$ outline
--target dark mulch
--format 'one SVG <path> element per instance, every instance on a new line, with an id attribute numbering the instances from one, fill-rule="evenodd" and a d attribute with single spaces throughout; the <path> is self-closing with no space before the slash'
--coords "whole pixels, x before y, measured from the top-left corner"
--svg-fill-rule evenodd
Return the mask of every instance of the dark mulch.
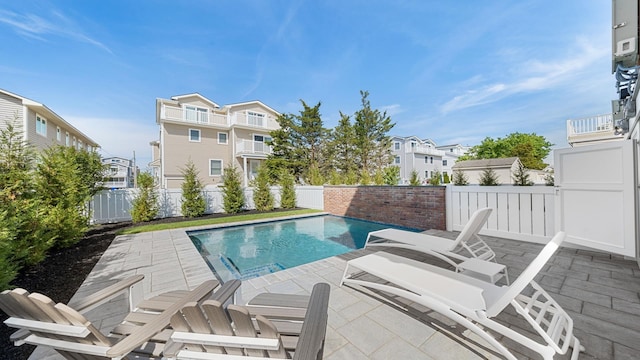
<path id="1" fill-rule="evenodd" d="M 116 236 L 116 231 L 133 226 L 131 222 L 122 222 L 122 223 L 99 225 L 92 227 L 80 242 L 70 248 L 53 250 L 42 263 L 22 270 L 12 284 L 13 286 L 23 288 L 31 292 L 38 292 L 46 295 L 56 302 L 67 303 L 75 293 L 89 273 Z M 9 335 L 15 331 L 3 324 L 0 327 L 0 359 L 27 359 L 35 347 L 30 345 L 14 346 L 9 340 Z M 183 217 L 175 217 L 155 220 L 148 223 L 160 223 L 184 221 Z M 229 216 L 225 214 L 211 214 L 201 218 L 211 218 Z M 0 310 L 0 323 L 8 317 Z M 254 213 L 257 211 L 249 211 L 242 214 Z"/>

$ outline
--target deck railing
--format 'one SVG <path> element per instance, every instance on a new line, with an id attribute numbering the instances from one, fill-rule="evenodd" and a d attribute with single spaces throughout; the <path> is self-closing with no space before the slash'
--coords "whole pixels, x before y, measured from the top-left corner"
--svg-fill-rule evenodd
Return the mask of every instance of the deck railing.
<path id="1" fill-rule="evenodd" d="M 161 112 L 161 118 L 168 120 L 199 124 L 222 125 L 228 125 L 227 115 L 210 112 L 203 112 L 191 111 L 178 107 L 162 105 Z"/>
<path id="2" fill-rule="evenodd" d="M 604 114 L 585 118 L 567 120 L 567 135 L 568 137 L 585 134 L 602 132 L 605 133 L 610 133 L 614 131 L 614 122 L 612 114 Z"/>
<path id="3" fill-rule="evenodd" d="M 263 142 L 258 141 L 246 140 L 241 140 L 236 143 L 236 153 L 241 154 L 239 153 L 246 154 L 260 154 L 264 155 L 272 153 L 272 148 L 268 145 Z"/>

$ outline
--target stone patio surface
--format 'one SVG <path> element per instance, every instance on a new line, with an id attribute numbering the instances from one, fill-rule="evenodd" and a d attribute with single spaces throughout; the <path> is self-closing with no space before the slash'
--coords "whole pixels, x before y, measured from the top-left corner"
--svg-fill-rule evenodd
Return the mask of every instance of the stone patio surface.
<path id="1" fill-rule="evenodd" d="M 246 281 L 244 281 L 235 302 L 243 304 L 260 292 L 308 294 L 315 283 L 326 282 L 330 284 L 329 320 L 323 359 L 501 359 L 496 353 L 473 334 L 467 338 L 463 328 L 425 308 L 396 301 L 386 302 L 351 287 L 338 287 L 347 260 L 368 253 L 364 249 L 340 255 Z M 604 253 L 562 247 L 535 280 L 572 316 L 576 334 L 586 349 L 579 359 L 640 359 L 640 269 L 635 261 Z M 201 227 L 120 236 L 116 238 L 79 289 L 74 298 L 84 296 L 133 274 L 145 274 L 143 285 L 146 297 L 177 289 L 193 289 L 202 282 L 215 277 L 184 231 Z M 497 254 L 497 262 L 508 266 L 510 280 L 514 280 L 541 249 L 543 245 L 483 236 Z M 101 330 L 107 331 L 120 322 L 126 312 L 125 296 L 124 295 L 86 314 Z M 521 359 L 538 359 L 537 355 L 508 339 L 499 339 Z M 526 325 L 510 307 L 497 318 L 510 326 L 526 329 Z M 29 359 L 63 359 L 49 349 L 38 348 Z M 454 239 L 457 233 L 431 230 L 427 233 Z M 406 255 L 442 266 L 446 265 L 430 257 L 417 257 L 414 253 Z"/>

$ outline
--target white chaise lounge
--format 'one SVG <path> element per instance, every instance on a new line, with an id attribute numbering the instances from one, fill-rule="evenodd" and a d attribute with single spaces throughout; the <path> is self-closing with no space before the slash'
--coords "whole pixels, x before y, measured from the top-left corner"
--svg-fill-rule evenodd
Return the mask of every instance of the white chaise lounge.
<path id="1" fill-rule="evenodd" d="M 492 211 L 492 208 L 481 208 L 474 212 L 458 236 L 453 240 L 428 234 L 396 229 L 385 229 L 369 233 L 364 248 L 401 248 L 421 252 L 438 258 L 453 266 L 458 272 L 467 271 L 487 276 L 495 283 L 499 278 L 504 277 L 508 285 L 508 276 L 505 266 L 485 262 L 495 260 L 495 253 L 478 234 L 486 222 Z"/>
<path id="2" fill-rule="evenodd" d="M 556 251 L 566 236 L 560 231 L 543 249 L 535 259 L 510 286 L 498 286 L 465 275 L 410 259 L 385 252 L 378 252 L 348 261 L 340 284 L 357 285 L 402 297 L 427 307 L 462 325 L 482 338 L 508 359 L 515 360 L 516 357 L 484 329 L 489 329 L 507 337 L 538 353 L 545 359 L 552 359 L 555 354 L 565 354 L 569 347 L 573 348 L 572 359 L 577 359 L 579 352 L 584 350 L 579 341 L 573 334 L 573 321 L 568 315 L 533 279 Z M 534 331 L 544 339 L 544 343 L 537 342 L 527 336 L 503 325 L 493 319 L 510 304 L 524 318 Z M 375 282 L 358 279 L 357 274 L 363 271 L 373 275 L 387 282 Z"/>

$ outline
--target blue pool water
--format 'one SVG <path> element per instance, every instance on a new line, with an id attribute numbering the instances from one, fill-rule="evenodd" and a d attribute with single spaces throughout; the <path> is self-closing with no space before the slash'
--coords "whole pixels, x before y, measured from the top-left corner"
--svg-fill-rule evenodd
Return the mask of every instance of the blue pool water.
<path id="1" fill-rule="evenodd" d="M 233 278 L 244 279 L 255 277 L 345 253 L 363 247 L 369 232 L 389 228 L 409 229 L 385 224 L 327 215 L 296 219 L 255 224 L 189 232 L 189 236 L 207 262 L 221 280 L 226 281 Z"/>

